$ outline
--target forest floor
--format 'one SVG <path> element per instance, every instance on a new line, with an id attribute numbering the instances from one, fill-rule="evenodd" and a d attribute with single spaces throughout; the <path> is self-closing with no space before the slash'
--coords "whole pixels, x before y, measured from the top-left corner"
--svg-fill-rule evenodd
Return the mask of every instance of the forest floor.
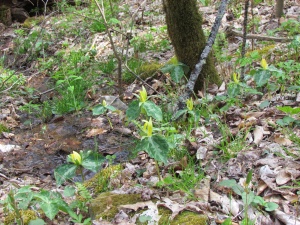
<path id="1" fill-rule="evenodd" d="M 38 191 L 43 189 L 63 192 L 63 186 L 57 187 L 53 173 L 56 167 L 66 162 L 66 157 L 74 151 L 94 150 L 108 157 L 102 167 L 106 168 L 119 163 L 124 167 L 119 174 L 110 178 L 107 185 L 113 193 L 131 194 L 138 193 L 143 201 L 123 205 L 114 217 L 98 219 L 92 217 L 92 224 L 142 224 L 143 219 L 149 224 L 194 224 L 190 222 L 161 222 L 158 207 L 170 209 L 172 219 L 184 211 L 190 211 L 207 216 L 207 224 L 225 224 L 226 218 L 231 218 L 232 224 L 249 224 L 252 219 L 257 224 L 300 224 L 299 212 L 300 170 L 300 125 L 299 121 L 300 85 L 300 4 L 296 1 L 286 2 L 285 17 L 279 21 L 273 17 L 274 5 L 268 2 L 253 6 L 250 33 L 257 35 L 254 39 L 248 39 L 246 56 L 243 62 L 239 57 L 242 39 L 239 35 L 243 22 L 243 6 L 231 5 L 223 19 L 215 49 L 217 68 L 223 82 L 222 86 L 210 85 L 205 91 L 197 93 L 195 108 L 201 105 L 199 121 L 188 129 L 183 123 L 170 123 L 166 120 L 159 130 L 164 135 L 164 129 L 176 129 L 178 139 L 173 139 L 174 151 L 185 149 L 184 154 L 175 153 L 176 157 L 170 157 L 167 164 L 159 164 L 160 171 L 158 176 L 156 162 L 143 151 L 132 157 L 133 150 L 140 134 L 135 124 L 126 121 L 126 110 L 144 85 L 155 103 L 173 106 L 185 86 L 181 83 L 177 84 L 170 80 L 170 75 L 157 70 L 154 75 L 142 82 L 138 78 L 124 85 L 124 95 L 118 95 L 117 83 L 113 82 L 112 76 L 116 77 L 115 67 L 109 72 L 103 72 L 108 66 L 113 53 L 107 35 L 103 32 L 95 32 L 98 25 L 79 15 L 85 7 L 81 6 L 75 11 L 65 11 L 48 15 L 47 19 L 26 29 L 17 23 L 4 29 L 0 36 L 0 53 L 3 58 L 0 74 L 15 76 L 15 80 L 7 86 L 2 78 L 0 111 L 0 199 L 5 200 L 12 189 L 32 185 Z M 168 39 L 161 1 L 146 1 L 142 7 L 138 1 L 131 0 L 126 3 L 135 23 L 134 38 L 126 53 L 129 58 L 139 58 L 146 62 L 164 65 L 175 55 Z M 85 70 L 80 72 L 96 74 L 84 93 L 83 100 L 85 105 L 69 112 L 57 113 L 62 108 L 52 106 L 62 99 L 66 93 L 54 84 L 65 71 L 60 71 L 63 67 L 68 68 L 73 61 Z M 217 8 L 208 5 L 199 7 L 204 19 L 203 26 L 207 34 L 214 22 Z M 92 109 L 104 100 L 119 111 L 95 116 Z M 46 219 L 47 224 L 74 224 L 66 214 L 61 213 L 51 221 Z M 246 64 L 246 73 L 254 72 L 244 81 L 232 80 L 242 64 Z M 55 61 L 55 57 L 75 51 L 87 50 L 84 54 Z M 270 77 L 260 74 L 262 57 L 269 65 Z M 115 35 L 114 40 L 118 48 L 124 47 L 124 40 Z M 0 210 L 0 221 L 4 221 L 6 213 L 3 206 Z M 229 37 L 224 34 L 231 26 L 236 32 Z M 230 96 L 229 91 L 235 92 L 233 86 L 239 88 L 239 94 Z M 85 171 L 85 179 L 93 177 L 95 173 Z M 173 114 L 167 107 L 162 107 L 165 114 Z M 292 39 L 286 42 L 278 42 L 275 38 Z M 93 59 L 83 59 L 93 51 Z M 38 47 L 47 43 L 47 50 Z M 222 186 L 220 181 L 231 180 Z M 72 181 L 81 181 L 79 175 Z M 106 205 L 108 211 L 112 207 L 111 203 Z M 49 111 L 46 104 L 52 101 Z M 275 37 L 270 42 L 266 37 Z M 94 67 L 98 62 L 102 67 Z M 125 15 L 120 12 L 119 18 Z M 137 210 L 144 208 L 145 212 Z"/>

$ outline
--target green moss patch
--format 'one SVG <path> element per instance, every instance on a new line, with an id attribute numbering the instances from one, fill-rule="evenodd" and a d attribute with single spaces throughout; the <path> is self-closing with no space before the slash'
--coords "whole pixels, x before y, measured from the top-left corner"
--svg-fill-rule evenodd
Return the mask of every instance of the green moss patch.
<path id="1" fill-rule="evenodd" d="M 90 208 L 91 217 L 97 219 L 102 218 L 109 221 L 112 220 L 119 211 L 118 207 L 121 205 L 132 204 L 142 201 L 141 196 L 140 194 L 115 194 L 108 192 L 104 193 L 101 193 L 98 197 L 93 200 L 92 200 Z"/>
<path id="2" fill-rule="evenodd" d="M 204 225 L 208 224 L 208 217 L 205 215 L 189 211 L 184 211 L 178 215 L 171 221 L 170 220 L 171 211 L 163 207 L 159 207 L 159 213 L 161 216 L 160 220 L 159 221 L 159 225 L 169 224 L 170 225 Z"/>
<path id="3" fill-rule="evenodd" d="M 124 168 L 119 164 L 117 165 L 113 165 L 106 168 L 97 173 L 94 177 L 85 182 L 84 181 L 84 186 L 90 190 L 95 193 L 99 193 L 107 191 L 109 188 L 109 182 L 111 177 L 114 176 L 118 175 L 122 170 Z"/>

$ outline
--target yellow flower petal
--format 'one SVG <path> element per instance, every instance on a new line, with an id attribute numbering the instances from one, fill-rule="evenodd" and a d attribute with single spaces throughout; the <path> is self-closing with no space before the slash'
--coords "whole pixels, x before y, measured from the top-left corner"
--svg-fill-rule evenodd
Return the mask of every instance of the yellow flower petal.
<path id="1" fill-rule="evenodd" d="M 189 100 L 188 98 L 186 102 L 188 110 L 192 111 L 193 109 L 193 101 L 191 97 Z"/>
<path id="2" fill-rule="evenodd" d="M 82 163 L 82 159 L 79 153 L 78 153 L 74 151 L 72 152 L 74 153 L 70 154 L 70 155 L 72 163 L 76 164 L 77 165 L 81 165 Z"/>
<path id="3" fill-rule="evenodd" d="M 267 61 L 263 58 L 261 61 L 261 64 L 262 68 L 266 70 L 268 67 Z"/>
<path id="4" fill-rule="evenodd" d="M 139 94 L 140 94 L 140 102 L 144 103 L 145 101 L 146 103 L 147 97 L 147 92 L 145 88 L 144 87 L 143 85 L 142 89 Z"/>

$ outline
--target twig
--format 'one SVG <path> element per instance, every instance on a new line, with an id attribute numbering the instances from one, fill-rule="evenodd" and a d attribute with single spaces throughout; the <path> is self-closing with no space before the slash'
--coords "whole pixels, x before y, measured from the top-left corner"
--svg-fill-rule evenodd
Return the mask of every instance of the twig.
<path id="1" fill-rule="evenodd" d="M 202 69 L 211 50 L 213 44 L 215 40 L 219 28 L 221 24 L 221 21 L 225 13 L 226 8 L 228 4 L 228 0 L 222 0 L 213 26 L 205 47 L 202 52 L 199 60 L 192 72 L 190 76 L 189 80 L 186 86 L 186 89 L 184 94 L 180 96 L 177 105 L 177 109 L 179 110 L 184 108 L 185 107 L 185 103 L 186 101 L 193 92 L 195 84 L 196 81 Z"/>
<path id="2" fill-rule="evenodd" d="M 242 43 L 241 58 L 243 59 L 245 55 L 246 43 L 247 30 L 248 16 L 249 0 L 245 0 L 244 18 L 243 25 L 243 39 Z M 241 79 L 245 78 L 244 77 L 245 70 L 245 66 L 242 66 L 241 69 Z"/>
<path id="3" fill-rule="evenodd" d="M 284 43 L 293 41 L 294 40 L 289 38 L 273 37 L 261 35 L 251 34 L 247 34 L 246 39 L 254 39 L 259 40 L 272 41 Z M 232 36 L 243 37 L 243 35 L 242 33 L 235 30 L 234 31 L 232 27 L 230 27 L 225 30 L 227 36 L 230 37 Z"/>

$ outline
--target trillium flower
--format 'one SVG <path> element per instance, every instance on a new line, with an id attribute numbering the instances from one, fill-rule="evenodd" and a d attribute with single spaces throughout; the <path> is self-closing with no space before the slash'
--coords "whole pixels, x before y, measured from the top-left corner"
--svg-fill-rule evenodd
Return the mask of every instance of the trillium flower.
<path id="1" fill-rule="evenodd" d="M 266 60 L 264 58 L 260 61 L 262 62 L 260 63 L 262 68 L 265 70 L 268 69 L 268 65 Z"/>
<path id="2" fill-rule="evenodd" d="M 238 84 L 239 83 L 240 75 L 236 73 L 233 73 L 233 79 L 236 84 Z"/>
<path id="3" fill-rule="evenodd" d="M 141 92 L 140 90 L 139 95 L 140 95 L 139 98 L 141 103 L 142 103 L 146 102 L 147 98 L 147 92 L 145 88 L 144 87 L 143 85 Z"/>
<path id="4" fill-rule="evenodd" d="M 74 151 L 72 152 L 74 153 L 70 154 L 70 158 L 71 162 L 75 164 L 76 165 L 82 165 L 82 158 L 80 154 Z"/>
<path id="5" fill-rule="evenodd" d="M 104 107 L 108 106 L 107 105 L 106 101 L 104 100 L 103 99 L 102 106 Z"/>
<path id="6" fill-rule="evenodd" d="M 152 118 L 150 118 L 149 121 L 144 120 L 144 122 L 143 131 L 148 135 L 146 136 L 150 137 L 152 136 L 153 128 Z"/>
<path id="7" fill-rule="evenodd" d="M 188 110 L 192 111 L 193 109 L 193 102 L 192 98 L 188 99 L 187 99 L 186 103 Z"/>

